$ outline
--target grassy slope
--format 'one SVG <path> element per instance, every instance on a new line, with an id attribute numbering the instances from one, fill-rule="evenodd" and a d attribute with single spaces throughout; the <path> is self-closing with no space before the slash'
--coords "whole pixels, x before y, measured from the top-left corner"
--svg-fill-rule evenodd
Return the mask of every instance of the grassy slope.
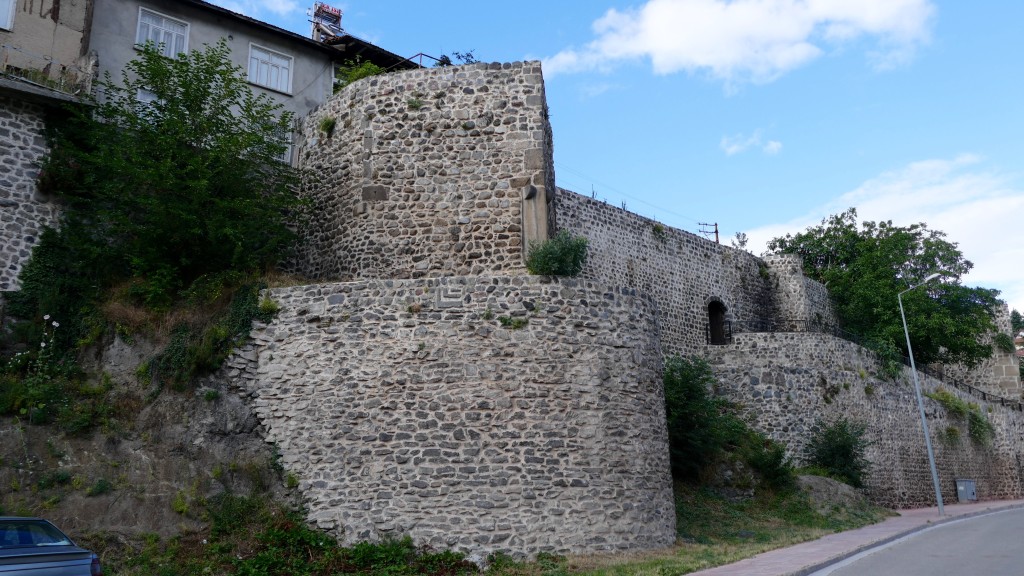
<path id="1" fill-rule="evenodd" d="M 486 574 L 494 576 L 625 575 L 631 576 L 681 574 L 736 561 L 771 549 L 786 546 L 879 521 L 887 515 L 887 511 L 867 507 L 824 517 L 815 512 L 804 496 L 797 493 L 762 494 L 746 502 L 730 502 L 703 488 L 677 484 L 675 493 L 680 541 L 672 548 L 641 553 L 583 556 L 566 558 L 543 556 L 531 563 L 521 563 L 498 557 L 492 565 L 481 571 L 454 553 L 416 548 L 408 541 L 339 549 L 330 538 L 305 528 L 297 516 L 267 504 L 258 498 L 229 498 L 207 503 L 203 515 L 209 523 L 209 529 L 165 540 L 152 536 L 129 540 L 94 534 L 82 542 L 98 551 L 111 574 L 134 575 L 178 575 L 197 574 L 294 575 L 367 574 L 400 576 L 417 574 L 450 575 Z"/>

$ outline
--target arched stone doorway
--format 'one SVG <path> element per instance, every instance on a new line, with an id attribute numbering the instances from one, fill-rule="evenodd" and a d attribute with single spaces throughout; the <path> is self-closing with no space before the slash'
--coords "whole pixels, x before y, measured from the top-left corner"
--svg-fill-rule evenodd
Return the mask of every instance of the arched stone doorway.
<path id="1" fill-rule="evenodd" d="M 728 334 L 726 328 L 726 316 L 727 308 L 720 300 L 713 300 L 707 304 L 708 318 L 708 343 L 714 345 L 728 344 Z"/>

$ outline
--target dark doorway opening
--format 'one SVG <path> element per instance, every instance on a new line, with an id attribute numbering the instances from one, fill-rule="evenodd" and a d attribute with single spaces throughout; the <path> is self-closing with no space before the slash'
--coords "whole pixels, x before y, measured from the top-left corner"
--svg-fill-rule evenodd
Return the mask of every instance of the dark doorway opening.
<path id="1" fill-rule="evenodd" d="M 714 301 L 708 304 L 708 342 L 713 345 L 727 344 L 728 342 L 726 331 L 726 307 L 721 301 Z"/>

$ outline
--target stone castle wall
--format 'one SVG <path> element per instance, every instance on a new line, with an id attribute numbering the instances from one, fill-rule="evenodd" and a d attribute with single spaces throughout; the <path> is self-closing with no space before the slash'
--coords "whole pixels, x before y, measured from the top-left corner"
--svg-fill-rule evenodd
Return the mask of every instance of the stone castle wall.
<path id="1" fill-rule="evenodd" d="M 673 542 L 675 525 L 665 425 L 657 318 L 652 301 L 630 289 L 617 289 L 583 280 L 501 276 L 398 280 L 371 280 L 276 289 L 268 293 L 283 309 L 273 323 L 254 332 L 256 346 L 236 358 L 234 375 L 253 398 L 269 439 L 280 447 L 284 467 L 299 477 L 311 521 L 349 543 L 408 533 L 419 543 L 486 554 L 498 550 L 531 555 L 542 551 L 562 553 L 668 546 Z"/>
<path id="2" fill-rule="evenodd" d="M 658 304 L 662 328 L 662 344 L 667 354 L 694 354 L 703 350 L 709 320 L 708 303 L 720 301 L 727 308 L 726 319 L 739 329 L 741 324 L 778 322 L 784 320 L 810 320 L 817 314 L 827 321 L 835 322 L 827 294 L 821 284 L 805 279 L 798 263 L 794 267 L 789 258 L 780 258 L 767 262 L 747 252 L 718 244 L 696 235 L 660 224 L 655 221 L 564 189 L 559 189 L 554 203 L 556 228 L 587 237 L 589 244 L 588 260 L 583 276 L 614 285 L 629 286 L 651 295 Z"/>
<path id="3" fill-rule="evenodd" d="M 803 275 L 802 260 L 798 254 L 772 254 L 764 257 L 764 261 L 774 277 L 775 300 L 777 308 L 779 322 L 794 321 L 808 321 L 823 326 L 837 326 L 838 322 L 826 286 Z"/>
<path id="4" fill-rule="evenodd" d="M 897 382 L 877 378 L 878 367 L 871 352 L 855 344 L 826 335 L 789 333 L 785 334 L 739 334 L 732 345 L 707 347 L 706 353 L 720 381 L 718 393 L 740 404 L 757 429 L 786 444 L 789 454 L 801 462 L 808 441 L 819 422 L 831 422 L 840 417 L 867 424 L 867 437 L 872 443 L 866 454 L 872 465 L 867 487 L 873 502 L 897 508 L 934 505 L 934 491 L 909 368 Z M 921 375 L 922 391 L 932 391 L 941 387 L 968 402 L 976 402 L 995 427 L 995 439 L 990 447 L 976 445 L 969 437 L 966 422 L 949 415 L 939 403 L 928 398 L 924 400 L 944 501 L 956 502 L 956 478 L 976 479 L 979 499 L 1024 498 L 1024 464 L 1019 456 L 1024 450 L 1024 413 L 984 401 Z"/>
<path id="5" fill-rule="evenodd" d="M 429 277 L 523 272 L 523 245 L 530 233 L 546 236 L 544 221 L 548 187 L 553 185 L 550 134 L 540 62 L 421 69 L 367 78 L 347 86 L 302 121 L 299 164 L 313 173 L 302 188 L 314 203 L 313 218 L 296 267 L 307 276 L 320 279 Z M 335 123 L 331 135 L 323 129 L 326 121 Z"/>
<path id="6" fill-rule="evenodd" d="M 40 105 L 0 94 L 0 292 L 18 289 L 17 277 L 23 265 L 28 259 L 44 228 L 55 224 L 58 213 L 56 206 L 40 196 L 37 190 L 36 181 L 41 163 L 49 151 L 44 138 L 45 108 Z"/>

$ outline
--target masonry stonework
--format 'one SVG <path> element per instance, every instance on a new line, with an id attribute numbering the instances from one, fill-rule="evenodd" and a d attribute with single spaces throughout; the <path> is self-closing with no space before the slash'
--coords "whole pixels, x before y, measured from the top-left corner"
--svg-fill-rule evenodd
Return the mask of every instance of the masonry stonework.
<path id="1" fill-rule="evenodd" d="M 867 437 L 871 442 L 866 455 L 872 465 L 866 488 L 873 502 L 896 508 L 934 505 L 934 492 L 909 367 L 896 382 L 877 377 L 878 366 L 871 352 L 855 344 L 824 334 L 739 334 L 732 345 L 707 347 L 706 354 L 720 382 L 718 393 L 738 403 L 758 429 L 786 445 L 787 453 L 800 464 L 809 438 L 820 424 L 833 422 L 840 417 L 866 424 Z M 976 479 L 980 499 L 1017 499 L 1024 496 L 1024 413 L 967 394 L 921 374 L 921 385 L 925 392 L 943 388 L 966 401 L 976 403 L 996 428 L 992 446 L 979 446 L 969 438 L 966 422 L 949 415 L 937 401 L 924 399 L 944 500 L 956 502 L 956 478 Z"/>
<path id="2" fill-rule="evenodd" d="M 0 291 L 17 290 L 17 278 L 21 268 L 30 256 L 32 247 L 36 244 L 43 229 L 56 223 L 57 209 L 37 192 L 36 181 L 41 163 L 48 151 L 44 136 L 45 107 L 21 99 L 0 95 Z"/>
<path id="3" fill-rule="evenodd" d="M 311 172 L 303 188 L 313 203 L 313 218 L 296 267 L 305 275 L 317 279 L 408 278 L 523 272 L 523 248 L 531 235 L 547 237 L 545 209 L 554 178 L 551 157 L 551 141 L 540 64 L 535 62 L 424 69 L 372 77 L 349 85 L 303 120 L 300 165 Z"/>
<path id="4" fill-rule="evenodd" d="M 276 289 L 268 293 L 283 309 L 275 322 L 254 332 L 256 346 L 235 359 L 235 378 L 255 400 L 256 411 L 281 451 L 283 465 L 300 478 L 310 520 L 347 543 L 409 533 L 418 543 L 476 552 L 511 551 L 517 554 L 562 553 L 668 546 L 674 541 L 675 524 L 660 373 L 662 363 L 654 303 L 637 292 L 582 280 L 508 276 L 477 276 L 408 280 L 371 280 Z"/>
<path id="5" fill-rule="evenodd" d="M 835 324 L 835 319 L 826 293 L 821 285 L 803 277 L 799 262 L 787 256 L 766 261 L 747 252 L 718 244 L 691 233 L 665 226 L 655 221 L 564 189 L 558 189 L 555 204 L 556 227 L 587 238 L 589 242 L 588 259 L 583 276 L 614 285 L 630 286 L 649 294 L 658 304 L 662 327 L 662 345 L 667 353 L 688 355 L 700 353 L 707 340 L 710 302 L 719 302 L 726 307 L 726 320 L 736 327 L 775 324 L 782 325 L 788 321 L 820 317 L 824 323 Z"/>

